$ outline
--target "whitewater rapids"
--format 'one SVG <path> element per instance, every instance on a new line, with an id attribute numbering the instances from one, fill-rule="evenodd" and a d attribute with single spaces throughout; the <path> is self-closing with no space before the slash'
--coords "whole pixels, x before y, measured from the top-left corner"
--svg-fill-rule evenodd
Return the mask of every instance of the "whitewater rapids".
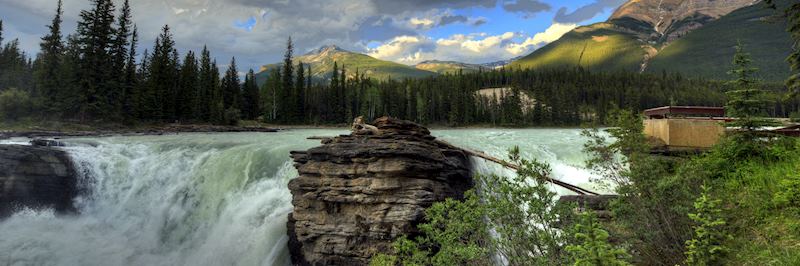
<path id="1" fill-rule="evenodd" d="M 287 215 L 292 209 L 291 196 L 286 184 L 297 175 L 288 155 L 291 150 L 302 150 L 319 145 L 319 141 L 307 140 L 309 136 L 336 136 L 346 130 L 287 130 L 279 133 L 232 133 L 66 139 L 67 150 L 80 173 L 81 196 L 74 201 L 81 213 L 73 216 L 57 216 L 49 210 L 22 210 L 0 223 L 0 265 L 289 265 L 286 230 Z M 534 158 L 550 164 L 555 178 L 589 188 L 591 173 L 583 168 L 585 157 L 581 150 L 585 140 L 577 129 L 471 129 L 467 130 L 434 130 L 433 134 L 456 145 L 482 151 L 504 159 L 508 148 L 518 144 L 526 158 Z M 477 173 L 512 174 L 505 169 L 474 159 Z M 560 194 L 565 191 L 555 188 Z"/>

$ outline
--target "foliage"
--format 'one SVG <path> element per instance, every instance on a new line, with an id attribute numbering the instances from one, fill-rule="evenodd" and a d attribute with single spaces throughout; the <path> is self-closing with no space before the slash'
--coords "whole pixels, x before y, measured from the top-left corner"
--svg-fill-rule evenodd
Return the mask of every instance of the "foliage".
<path id="1" fill-rule="evenodd" d="M 443 202 L 435 203 L 425 211 L 426 222 L 417 226 L 421 235 L 411 240 L 403 236 L 396 240 L 393 245 L 394 255 L 381 254 L 373 258 L 371 265 L 394 265 L 398 262 L 402 265 L 452 265 L 479 264 L 490 265 L 488 248 L 484 244 L 489 237 L 487 227 L 483 220 L 486 212 L 485 206 L 481 202 L 475 191 L 468 191 L 463 202 L 452 199 L 447 199 Z"/>
<path id="2" fill-rule="evenodd" d="M 691 240 L 686 241 L 686 253 L 687 257 L 686 262 L 687 265 L 719 265 L 721 257 L 730 250 L 724 246 L 724 242 L 733 237 L 724 231 L 726 223 L 721 216 L 720 204 L 721 200 L 711 198 L 710 193 L 710 188 L 703 184 L 701 193 L 694 203 L 695 212 L 688 215 L 695 224 L 693 227 L 694 235 Z"/>
<path id="3" fill-rule="evenodd" d="M 229 107 L 229 108 L 225 110 L 224 117 L 224 124 L 229 125 L 237 125 L 238 122 L 241 117 L 241 112 L 240 110 L 233 107 Z"/>
<path id="4" fill-rule="evenodd" d="M 551 170 L 549 166 L 540 162 L 523 159 L 519 154 L 519 150 L 515 148 L 510 153 L 509 159 L 520 166 L 516 176 L 510 178 L 506 177 L 490 176 L 483 177 L 481 186 L 483 198 L 487 206 L 487 218 L 490 226 L 497 235 L 493 240 L 493 250 L 499 255 L 508 261 L 510 265 L 536 265 L 549 264 L 553 265 L 562 264 L 568 261 L 568 257 L 562 246 L 569 241 L 569 236 L 561 232 L 556 226 L 572 214 L 569 206 L 560 203 L 555 200 L 556 194 L 551 191 L 545 179 L 551 177 Z"/>
<path id="5" fill-rule="evenodd" d="M 691 222 L 686 215 L 696 195 L 694 189 L 698 181 L 696 177 L 675 174 L 675 168 L 681 163 L 681 159 L 652 156 L 648 154 L 646 139 L 643 135 L 641 117 L 629 111 L 615 111 L 609 121 L 613 121 L 613 127 L 605 134 L 596 129 L 585 130 L 583 135 L 590 138 L 584 149 L 590 155 L 587 166 L 602 177 L 609 187 L 613 188 L 619 197 L 612 205 L 616 224 L 619 229 L 612 232 L 628 245 L 635 256 L 633 262 L 637 264 L 656 265 L 673 265 L 683 262 L 683 243 L 691 237 Z"/>
<path id="6" fill-rule="evenodd" d="M 631 256 L 623 249 L 613 247 L 609 242 L 609 234 L 606 230 L 602 229 L 594 214 L 590 212 L 586 212 L 580 216 L 580 222 L 575 224 L 574 228 L 575 234 L 576 244 L 567 246 L 566 250 L 571 254 L 571 259 L 574 266 L 615 266 L 630 265 L 626 260 Z"/>
<path id="7" fill-rule="evenodd" d="M 789 3 L 785 5 L 784 14 L 787 20 L 787 31 L 790 33 L 793 40 L 793 45 L 794 51 L 786 60 L 791 65 L 792 75 L 787 80 L 787 85 L 795 94 L 800 93 L 800 50 L 797 49 L 798 44 L 800 44 L 800 3 L 788 1 L 785 1 Z M 764 0 L 771 8 L 776 9 L 778 8 L 778 3 L 783 4 L 783 1 L 775 0 Z"/>
<path id="8" fill-rule="evenodd" d="M 15 121 L 20 118 L 28 116 L 31 112 L 33 103 L 29 93 L 15 88 L 11 88 L 4 91 L 0 92 L 0 117 L 6 121 Z"/>
<path id="9" fill-rule="evenodd" d="M 764 97 L 765 92 L 757 87 L 758 80 L 754 76 L 758 69 L 751 67 L 751 60 L 749 54 L 744 51 L 744 47 L 740 42 L 736 47 L 736 53 L 733 60 L 734 69 L 729 72 L 735 79 L 730 82 L 734 88 L 726 92 L 728 96 L 727 108 L 730 115 L 738 118 L 734 122 L 728 123 L 732 126 L 738 127 L 745 131 L 745 133 L 753 137 L 754 131 L 765 126 L 774 125 L 771 121 L 759 118 L 758 117 L 763 115 L 767 103 Z"/>
<path id="10" fill-rule="evenodd" d="M 550 176 L 550 170 L 548 166 L 539 162 L 522 159 L 517 148 L 511 152 L 510 158 L 521 166 L 516 177 L 482 176 L 475 178 L 479 188 L 467 192 L 463 201 L 449 199 L 435 204 L 426 210 L 425 222 L 419 225 L 420 235 L 412 239 L 405 237 L 399 238 L 393 243 L 393 253 L 376 255 L 372 261 L 372 265 L 493 265 L 494 261 L 491 255 L 496 255 L 511 265 L 555 265 L 567 263 L 570 259 L 563 248 L 573 240 L 571 236 L 556 227 L 571 215 L 570 206 L 563 205 L 554 200 L 555 193 L 550 191 L 545 179 Z"/>

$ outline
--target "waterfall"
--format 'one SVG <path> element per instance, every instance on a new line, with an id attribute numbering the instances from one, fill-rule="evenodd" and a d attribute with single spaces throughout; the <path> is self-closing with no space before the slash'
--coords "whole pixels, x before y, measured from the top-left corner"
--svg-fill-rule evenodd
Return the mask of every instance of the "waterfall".
<path id="1" fill-rule="evenodd" d="M 286 230 L 287 214 L 292 210 L 291 197 L 286 183 L 297 175 L 288 155 L 291 150 L 302 150 L 318 145 L 318 141 L 305 140 L 310 136 L 334 136 L 346 132 L 341 130 L 295 130 L 280 133 L 191 134 L 152 136 L 66 139 L 67 150 L 80 173 L 81 195 L 74 201 L 81 213 L 70 216 L 57 216 L 49 210 L 21 210 L 0 223 L 0 265 L 289 265 Z M 581 168 L 583 157 L 580 149 L 584 141 L 575 129 L 535 130 L 499 130 L 478 129 L 433 131 L 435 135 L 455 144 L 486 152 L 494 156 L 505 157 L 505 149 L 519 144 L 526 157 L 534 157 L 551 164 L 556 177 L 580 185 L 588 183 L 589 172 Z M 511 173 L 494 165 L 475 160 L 478 173 Z"/>

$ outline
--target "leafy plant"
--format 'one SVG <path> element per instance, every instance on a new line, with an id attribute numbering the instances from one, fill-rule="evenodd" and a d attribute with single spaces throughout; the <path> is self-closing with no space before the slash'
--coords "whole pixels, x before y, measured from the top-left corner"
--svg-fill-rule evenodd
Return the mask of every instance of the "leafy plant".
<path id="1" fill-rule="evenodd" d="M 689 213 L 690 219 L 695 222 L 694 231 L 694 237 L 690 240 L 686 242 L 686 261 L 687 265 L 718 265 L 723 255 L 729 250 L 724 244 L 725 241 L 732 238 L 725 230 L 726 221 L 721 217 L 720 200 L 710 198 L 710 187 L 703 185 L 701 194 L 694 203 L 695 213 Z"/>
<path id="2" fill-rule="evenodd" d="M 15 88 L 11 88 L 4 91 L 0 92 L 0 115 L 4 121 L 16 121 L 31 114 L 33 101 L 32 100 L 29 93 Z"/>
<path id="3" fill-rule="evenodd" d="M 631 257 L 624 249 L 616 248 L 609 243 L 609 234 L 606 230 L 602 229 L 594 214 L 590 212 L 586 212 L 580 216 L 580 222 L 574 225 L 576 244 L 567 246 L 566 250 L 571 254 L 572 263 L 576 266 L 615 266 L 630 265 L 626 260 Z"/>

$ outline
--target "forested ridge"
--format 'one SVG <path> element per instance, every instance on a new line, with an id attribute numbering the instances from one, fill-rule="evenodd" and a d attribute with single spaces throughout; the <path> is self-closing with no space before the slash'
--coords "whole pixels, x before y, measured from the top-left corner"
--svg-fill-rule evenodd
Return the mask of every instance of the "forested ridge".
<path id="1" fill-rule="evenodd" d="M 6 42 L 0 36 L 0 113 L 6 121 L 28 118 L 34 120 L 62 120 L 89 123 L 122 122 L 127 125 L 164 122 L 234 124 L 240 120 L 256 120 L 276 124 L 343 124 L 360 115 L 370 119 L 386 115 L 427 124 L 455 126 L 476 125 L 511 126 L 567 126 L 590 122 L 604 122 L 607 112 L 617 109 L 641 110 L 670 104 L 720 106 L 726 101 L 727 82 L 687 78 L 674 73 L 644 74 L 625 72 L 596 72 L 578 68 L 544 70 L 504 69 L 466 73 L 461 72 L 420 79 L 376 80 L 367 78 L 359 70 L 336 64 L 331 81 L 315 82 L 310 77 L 310 65 L 293 62 L 293 44 L 289 38 L 283 66 L 272 70 L 266 83 L 258 87 L 252 69 L 241 80 L 234 57 L 222 75 L 210 50 L 178 52 L 170 27 L 165 25 L 153 45 L 140 56 L 137 52 L 140 43 L 127 0 L 117 9 L 110 0 L 92 0 L 92 9 L 82 11 L 76 32 L 65 36 L 61 28 L 61 1 L 47 33 L 41 40 L 41 51 L 35 58 L 20 49 L 18 40 Z M 784 86 L 777 84 L 760 84 L 768 90 L 770 106 L 764 115 L 785 117 L 797 112 L 800 105 L 796 97 L 788 99 L 782 97 Z M 479 94 L 479 90 L 488 88 L 510 88 Z"/>

